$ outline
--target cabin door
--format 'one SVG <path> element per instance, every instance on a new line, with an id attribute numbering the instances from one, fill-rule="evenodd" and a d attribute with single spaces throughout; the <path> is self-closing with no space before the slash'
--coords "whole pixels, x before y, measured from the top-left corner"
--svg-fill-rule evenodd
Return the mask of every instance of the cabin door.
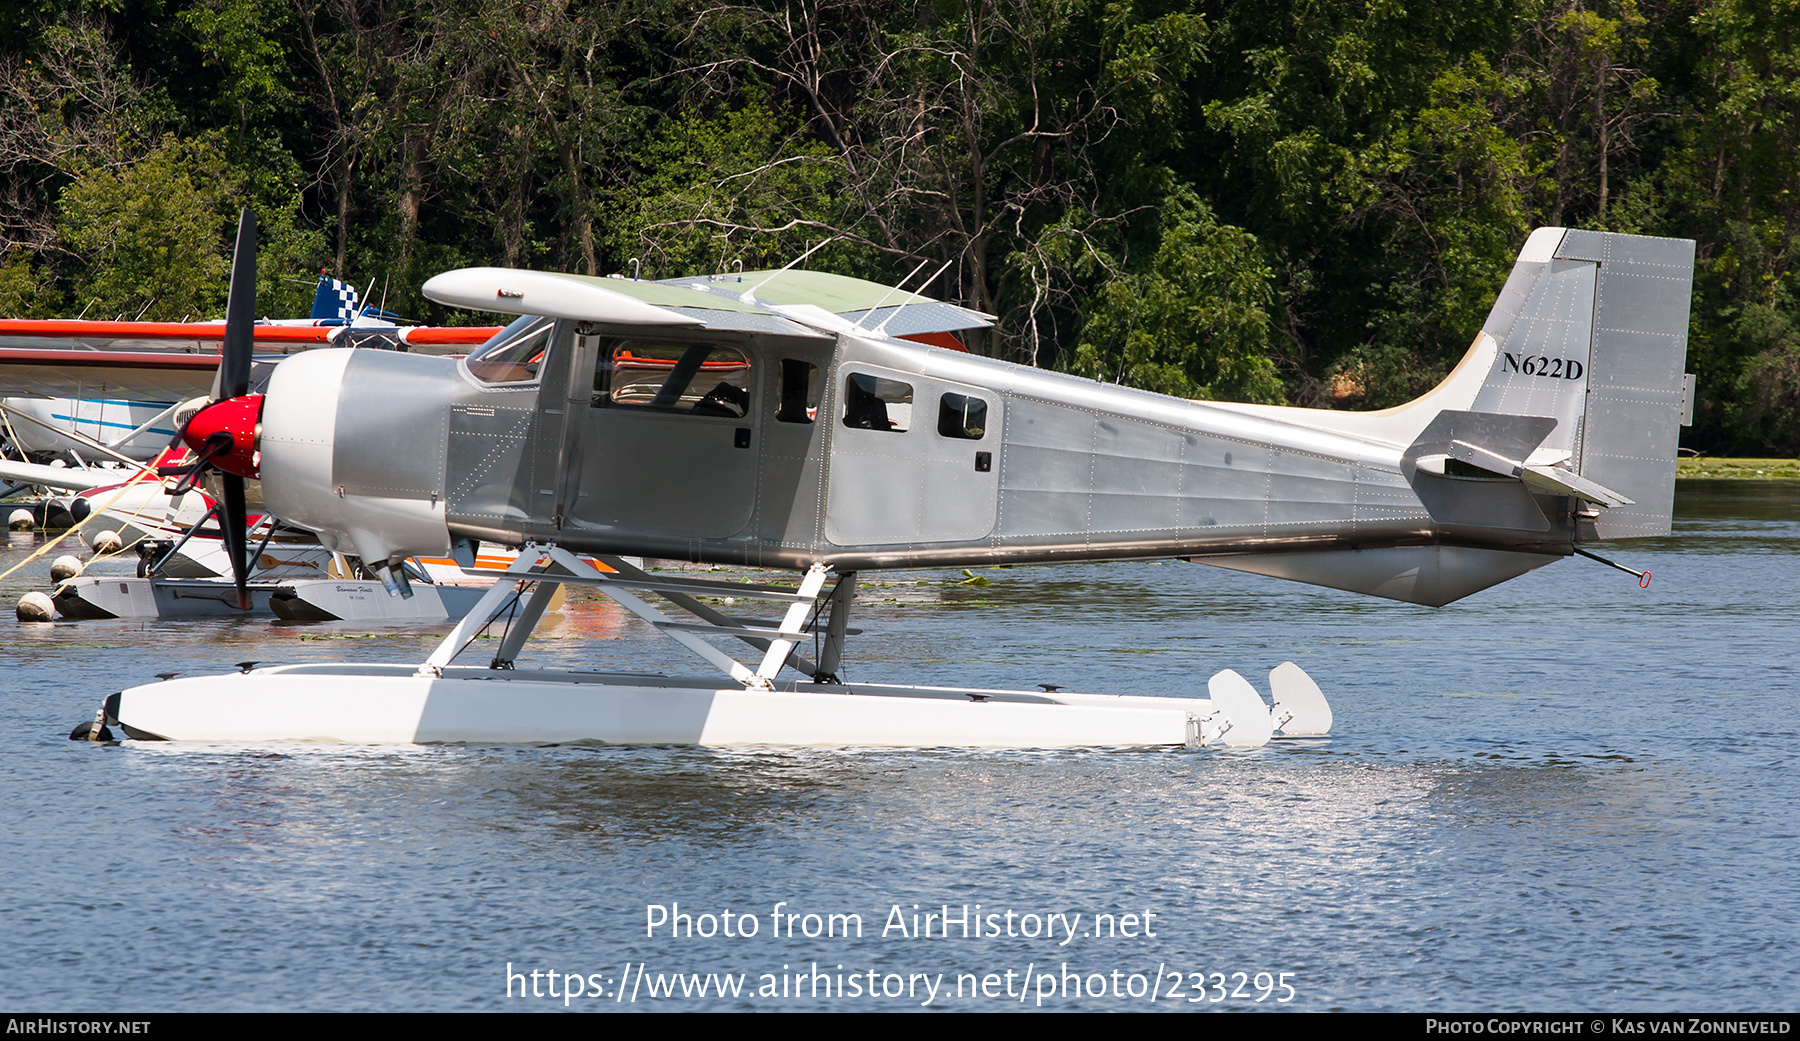
<path id="1" fill-rule="evenodd" d="M 970 541 L 986 537 L 996 526 L 1002 402 L 993 391 L 859 363 L 842 365 L 832 389 L 832 426 L 825 535 L 839 547 Z"/>
<path id="2" fill-rule="evenodd" d="M 592 394 L 586 414 L 576 515 L 582 527 L 695 539 L 723 539 L 743 530 L 754 511 L 757 476 L 757 386 L 750 352 L 719 343 L 600 338 Z"/>

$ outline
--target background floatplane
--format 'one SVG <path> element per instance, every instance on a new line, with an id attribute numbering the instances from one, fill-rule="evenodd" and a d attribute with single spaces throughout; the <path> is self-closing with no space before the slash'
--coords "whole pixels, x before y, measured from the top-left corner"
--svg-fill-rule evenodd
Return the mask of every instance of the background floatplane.
<path id="1" fill-rule="evenodd" d="M 78 528 L 98 557 L 122 551 L 138 558 L 137 576 L 78 576 L 84 564 L 71 554 L 56 558 L 50 573 L 57 584 L 50 594 L 27 594 L 17 609 L 21 620 L 218 616 L 262 612 L 288 618 L 429 621 L 454 620 L 475 601 L 468 589 L 430 587 L 424 597 L 391 604 L 354 559 L 323 550 L 311 532 L 282 525 L 272 516 L 249 516 L 250 606 L 244 609 L 229 582 L 222 589 L 216 578 L 232 574 L 219 519 L 218 489 L 149 471 L 181 468 L 192 456 L 177 438 L 188 417 L 204 403 L 220 364 L 227 323 L 0 319 L 0 430 L 6 441 L 0 456 L 0 498 L 38 487 L 54 494 L 7 507 L 12 527 Z M 360 301 L 354 286 L 320 273 L 311 314 L 301 319 L 259 319 L 251 324 L 252 384 L 261 386 L 282 356 L 333 345 L 445 354 L 466 352 L 498 331 L 491 327 L 426 327 L 400 323 L 396 316 Z M 447 559 L 439 566 L 412 564 L 425 581 L 469 582 Z"/>

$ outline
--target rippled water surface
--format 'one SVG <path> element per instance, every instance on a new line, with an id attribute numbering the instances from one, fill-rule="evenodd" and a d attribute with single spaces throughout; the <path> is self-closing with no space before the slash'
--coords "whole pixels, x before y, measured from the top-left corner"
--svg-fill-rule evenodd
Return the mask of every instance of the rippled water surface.
<path id="1" fill-rule="evenodd" d="M 1257 1000 L 1310 1010 L 1780 1010 L 1800 1004 L 1800 781 L 1795 770 L 1800 484 L 1682 482 L 1673 538 L 1611 547 L 1610 554 L 1656 574 L 1650 590 L 1594 562 L 1565 561 L 1441 610 L 1411 607 L 1178 562 L 984 570 L 985 588 L 954 572 L 892 573 L 864 593 L 847 671 L 852 678 L 1163 694 L 1198 692 L 1211 672 L 1231 666 L 1264 686 L 1267 668 L 1292 658 L 1322 683 L 1338 715 L 1333 737 L 1244 753 L 739 750 L 592 747 L 94 746 L 65 739 L 104 694 L 169 671 L 216 672 L 238 661 L 422 660 L 434 631 L 230 621 L 13 625 L 0 656 L 1 1003 L 44 1010 L 360 1009 L 1011 1008 L 1258 1007 Z M 701 671 L 608 604 L 574 602 L 538 647 L 551 663 Z M 646 935 L 646 907 L 678 905 L 678 914 L 754 914 L 755 937 Z M 914 908 L 953 912 L 949 938 L 908 936 Z M 831 914 L 861 914 L 862 938 L 802 934 Z M 8 603 L 45 579 L 36 563 L 0 585 Z M 1075 938 L 1022 935 L 1060 912 Z M 743 974 L 742 994 L 720 998 L 712 989 Z M 33 548 L 15 535 L 0 570 Z"/>

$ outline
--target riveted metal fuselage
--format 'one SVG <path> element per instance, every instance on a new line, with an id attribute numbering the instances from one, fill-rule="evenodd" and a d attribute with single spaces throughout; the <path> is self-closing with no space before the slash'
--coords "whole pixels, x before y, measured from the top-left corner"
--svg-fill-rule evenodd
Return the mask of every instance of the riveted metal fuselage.
<path id="1" fill-rule="evenodd" d="M 741 418 L 609 406 L 592 395 L 592 360 L 607 331 L 578 335 L 573 322 L 562 322 L 538 382 L 484 385 L 453 360 L 359 351 L 346 368 L 333 472 L 346 493 L 441 500 L 451 535 L 499 542 L 549 539 L 574 549 L 784 568 L 826 559 L 842 570 L 1465 543 L 1552 554 L 1567 553 L 1575 527 L 1568 501 L 1492 482 L 1497 507 L 1534 520 L 1527 528 L 1466 530 L 1435 523 L 1405 474 L 1399 447 L 935 348 L 850 337 L 795 339 L 749 334 L 695 333 L 678 339 L 727 343 L 750 359 L 749 406 Z M 909 387 L 912 413 L 904 430 L 847 425 L 844 399 L 854 375 L 870 375 Z M 779 384 L 784 360 L 816 366 L 822 374 L 816 408 L 800 422 L 780 416 Z M 937 414 L 950 394 L 986 406 L 980 437 L 944 436 Z"/>
<path id="2" fill-rule="evenodd" d="M 330 483 L 339 498 L 365 496 L 407 530 L 439 522 L 449 537 L 510 543 L 547 539 L 571 549 L 785 569 L 827 562 L 840 571 L 1172 556 L 1422 603 L 1444 603 L 1565 556 L 1580 539 L 1666 533 L 1685 346 L 1685 299 L 1664 283 L 1687 285 L 1692 243 L 1545 229 L 1528 244 L 1467 359 L 1436 391 L 1401 409 L 1361 414 L 1183 400 L 844 328 L 735 316 L 741 327 L 621 326 L 557 319 L 529 379 L 478 377 L 466 361 L 358 351 L 342 371 Z M 608 388 L 614 359 L 698 378 L 707 366 L 731 370 L 725 397 L 671 396 L 677 379 L 637 399 Z M 1583 498 L 1554 491 L 1581 476 L 1625 493 L 1605 516 Z M 420 548 L 363 534 L 379 551 Z M 1459 465 L 1452 456 L 1489 460 L 1490 471 Z M 1493 459 L 1514 460 L 1513 473 L 1492 472 Z"/>

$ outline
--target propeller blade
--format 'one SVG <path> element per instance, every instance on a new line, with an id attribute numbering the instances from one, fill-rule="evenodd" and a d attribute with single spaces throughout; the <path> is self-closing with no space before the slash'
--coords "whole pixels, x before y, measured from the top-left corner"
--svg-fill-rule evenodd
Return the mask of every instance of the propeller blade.
<path id="1" fill-rule="evenodd" d="M 256 217 L 247 207 L 241 213 L 233 261 L 226 316 L 226 327 L 221 350 L 221 360 L 212 389 L 212 399 L 218 401 L 241 396 L 248 393 L 254 343 L 254 328 L 256 308 Z"/>
<path id="2" fill-rule="evenodd" d="M 221 474 L 223 490 L 221 505 L 223 510 L 220 527 L 225 549 L 231 561 L 233 577 L 241 610 L 250 610 L 250 600 L 247 588 L 248 562 L 246 553 L 247 517 L 245 478 L 227 472 Z"/>

